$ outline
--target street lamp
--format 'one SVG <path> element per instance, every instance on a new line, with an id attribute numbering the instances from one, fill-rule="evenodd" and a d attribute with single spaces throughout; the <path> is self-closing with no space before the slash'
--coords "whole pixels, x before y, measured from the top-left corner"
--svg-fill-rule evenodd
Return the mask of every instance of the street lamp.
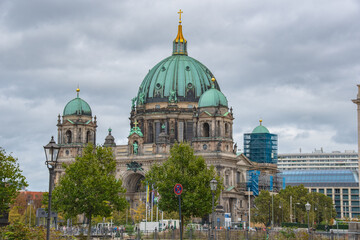
<path id="1" fill-rule="evenodd" d="M 211 226 L 212 230 L 212 240 L 213 238 L 214 224 L 215 220 L 214 209 L 214 200 L 215 190 L 216 192 L 218 182 L 217 182 L 215 178 L 213 178 L 210 182 L 210 187 L 212 194 L 212 222 Z"/>
<path id="2" fill-rule="evenodd" d="M 51 207 L 52 187 L 52 175 L 53 175 L 57 160 L 60 147 L 55 143 L 54 138 L 52 135 L 50 142 L 45 146 L 44 147 L 46 158 L 45 165 L 46 163 L 48 170 L 49 168 L 49 195 L 48 206 L 47 225 L 47 238 L 45 239 L 49 240 L 50 238 L 50 229 L 51 211 Z"/>
<path id="3" fill-rule="evenodd" d="M 308 220 L 308 232 L 310 235 L 309 222 L 309 213 L 311 206 L 307 201 L 307 204 L 305 204 L 306 212 L 307 210 Z"/>

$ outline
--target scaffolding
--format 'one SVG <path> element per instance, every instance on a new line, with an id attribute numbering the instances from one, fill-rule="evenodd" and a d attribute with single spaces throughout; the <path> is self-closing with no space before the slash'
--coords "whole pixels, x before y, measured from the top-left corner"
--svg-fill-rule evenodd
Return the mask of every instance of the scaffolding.
<path id="1" fill-rule="evenodd" d="M 264 133 L 250 133 L 248 134 L 244 134 L 244 153 L 246 157 L 255 162 L 260 163 L 267 163 L 276 164 L 278 159 L 277 152 L 278 138 L 276 134 Z"/>
<path id="2" fill-rule="evenodd" d="M 259 172 L 261 171 L 255 170 L 250 170 L 248 171 L 247 172 L 247 189 L 251 191 L 252 191 L 254 196 L 258 196 L 260 191 L 264 190 L 272 192 L 279 192 L 282 188 L 283 190 L 283 177 L 279 174 L 271 175 L 273 174 L 263 173 Z"/>

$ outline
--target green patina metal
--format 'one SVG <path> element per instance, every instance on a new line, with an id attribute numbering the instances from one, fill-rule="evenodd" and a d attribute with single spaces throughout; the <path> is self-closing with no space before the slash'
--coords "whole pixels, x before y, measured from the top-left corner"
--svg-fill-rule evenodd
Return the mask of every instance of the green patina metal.
<path id="1" fill-rule="evenodd" d="M 139 88 L 137 99 L 137 104 L 140 105 L 151 101 L 151 99 L 158 99 L 158 101 L 166 101 L 173 102 L 182 101 L 191 95 L 197 101 L 203 93 L 210 88 L 213 75 L 207 67 L 198 61 L 186 55 L 173 55 L 163 60 L 151 69 L 144 79 Z M 220 89 L 216 82 L 215 88 Z"/>
<path id="2" fill-rule="evenodd" d="M 64 109 L 63 114 L 63 116 L 74 115 L 86 115 L 91 116 L 92 114 L 91 109 L 88 103 L 81 99 L 81 98 L 78 97 L 68 102 Z"/>
<path id="3" fill-rule="evenodd" d="M 127 165 L 127 169 L 128 171 L 132 171 L 136 172 L 139 171 L 143 171 L 142 164 L 143 163 L 138 163 L 134 161 L 133 161 L 130 163 L 125 164 Z"/>
<path id="4" fill-rule="evenodd" d="M 231 186 L 227 188 L 226 191 L 230 191 L 235 188 L 234 187 L 234 186 Z"/>
<path id="5" fill-rule="evenodd" d="M 211 89 L 208 90 L 204 93 L 202 95 L 199 100 L 198 105 L 198 107 L 214 107 L 221 106 L 228 107 L 228 102 L 224 94 L 214 87 L 214 84 L 213 84 Z"/>
<path id="6" fill-rule="evenodd" d="M 252 132 L 253 133 L 270 133 L 268 129 L 265 127 L 261 125 L 257 126 Z"/>
<path id="7" fill-rule="evenodd" d="M 203 111 L 210 116 L 212 116 L 212 114 L 211 114 L 207 111 Z"/>
<path id="8" fill-rule="evenodd" d="M 143 137 L 143 133 L 142 133 L 140 128 L 136 126 L 135 126 L 131 128 L 130 132 L 129 137 L 133 134 L 136 134 L 140 136 L 141 137 Z"/>

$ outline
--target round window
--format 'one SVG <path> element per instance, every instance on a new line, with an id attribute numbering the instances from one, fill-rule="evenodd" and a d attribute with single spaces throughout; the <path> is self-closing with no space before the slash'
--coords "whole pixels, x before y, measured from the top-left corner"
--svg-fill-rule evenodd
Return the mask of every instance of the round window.
<path id="1" fill-rule="evenodd" d="M 205 150 L 207 149 L 207 145 L 205 143 L 203 146 L 204 151 Z"/>
<path id="2" fill-rule="evenodd" d="M 161 89 L 162 87 L 163 86 L 159 83 L 156 83 L 156 89 Z"/>

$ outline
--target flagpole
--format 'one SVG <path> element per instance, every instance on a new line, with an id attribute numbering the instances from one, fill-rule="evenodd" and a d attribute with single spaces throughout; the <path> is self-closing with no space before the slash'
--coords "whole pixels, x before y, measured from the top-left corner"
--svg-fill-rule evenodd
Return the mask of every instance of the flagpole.
<path id="1" fill-rule="evenodd" d="M 148 213 L 148 207 L 149 195 L 148 197 L 149 193 L 149 186 L 147 183 L 146 192 L 146 215 L 145 228 L 145 232 L 146 234 L 146 229 L 147 219 L 148 215 L 147 217 Z"/>

